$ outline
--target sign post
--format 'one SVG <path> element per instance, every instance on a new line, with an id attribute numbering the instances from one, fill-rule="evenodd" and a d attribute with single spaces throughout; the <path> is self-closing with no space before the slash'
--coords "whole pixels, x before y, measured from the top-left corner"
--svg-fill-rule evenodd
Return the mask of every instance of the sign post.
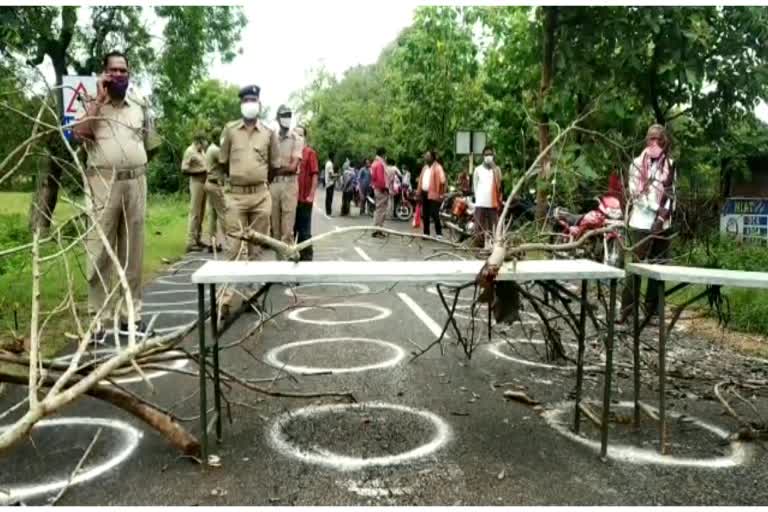
<path id="1" fill-rule="evenodd" d="M 468 171 L 470 175 L 473 171 L 474 159 L 474 155 L 482 152 L 487 140 L 485 131 L 464 130 L 456 132 L 456 149 L 455 153 L 458 155 L 469 155 L 468 164 Z"/>
<path id="2" fill-rule="evenodd" d="M 86 96 L 97 97 L 97 78 L 93 76 L 86 76 L 64 75 L 62 85 L 63 102 L 62 123 L 63 126 L 69 125 L 82 118 L 86 114 L 85 103 Z M 71 141 L 72 133 L 71 129 L 65 129 L 65 136 Z"/>

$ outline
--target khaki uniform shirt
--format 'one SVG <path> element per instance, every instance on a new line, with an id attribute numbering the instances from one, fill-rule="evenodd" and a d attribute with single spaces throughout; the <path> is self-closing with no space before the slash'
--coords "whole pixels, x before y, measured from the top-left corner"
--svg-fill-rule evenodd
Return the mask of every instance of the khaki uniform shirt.
<path id="1" fill-rule="evenodd" d="M 206 162 L 205 152 L 199 151 L 194 143 L 185 150 L 181 165 L 181 169 L 183 173 L 196 175 L 207 172 L 208 168 Z"/>
<path id="2" fill-rule="evenodd" d="M 271 163 L 273 169 L 289 166 L 292 157 L 300 161 L 302 157 L 304 145 L 304 139 L 292 131 L 283 136 L 277 131 L 277 150 Z M 298 168 L 296 172 L 298 173 Z"/>
<path id="3" fill-rule="evenodd" d="M 147 151 L 159 146 L 159 142 L 152 120 L 144 103 L 134 97 L 126 97 L 122 103 L 116 106 L 109 102 L 102 105 L 97 112 L 93 124 L 93 141 L 85 143 L 88 154 L 88 166 L 92 168 L 126 170 L 145 166 L 147 162 Z"/>
<path id="4" fill-rule="evenodd" d="M 224 175 L 222 166 L 219 160 L 220 149 L 215 143 L 210 143 L 205 153 L 207 168 L 208 168 L 209 176 L 219 181 L 223 185 Z"/>
<path id="5" fill-rule="evenodd" d="M 259 185 L 267 182 L 270 164 L 277 153 L 278 143 L 276 134 L 269 128 L 258 121 L 254 127 L 247 127 L 242 119 L 227 124 L 222 133 L 219 161 L 225 169 L 229 165 L 230 184 L 238 186 Z"/>

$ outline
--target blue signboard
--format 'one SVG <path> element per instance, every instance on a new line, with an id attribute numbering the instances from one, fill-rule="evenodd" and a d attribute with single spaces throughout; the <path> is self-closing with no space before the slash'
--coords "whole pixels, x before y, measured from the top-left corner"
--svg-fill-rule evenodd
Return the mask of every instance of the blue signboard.
<path id="1" fill-rule="evenodd" d="M 721 231 L 737 239 L 768 244 L 768 198 L 728 198 L 724 206 L 721 216 Z"/>

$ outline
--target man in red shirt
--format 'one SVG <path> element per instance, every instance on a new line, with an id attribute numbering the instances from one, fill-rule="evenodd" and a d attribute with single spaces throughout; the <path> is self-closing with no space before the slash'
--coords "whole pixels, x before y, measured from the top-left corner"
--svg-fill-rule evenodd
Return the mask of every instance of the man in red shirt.
<path id="1" fill-rule="evenodd" d="M 298 198 L 294 228 L 294 236 L 298 238 L 299 243 L 311 238 L 311 223 L 314 199 L 318 182 L 319 166 L 316 152 L 308 144 L 308 133 L 306 127 L 298 126 L 294 132 L 305 140 L 299 169 L 298 182 Z M 313 261 L 313 250 L 311 246 L 302 250 L 300 258 L 303 261 Z"/>
<path id="2" fill-rule="evenodd" d="M 374 221 L 374 226 L 383 227 L 385 217 L 387 210 L 389 196 L 387 184 L 386 165 L 385 159 L 386 155 L 386 151 L 383 147 L 376 150 L 376 157 L 371 167 L 371 185 L 374 191 L 375 204 Z M 380 231 L 373 231 L 372 236 L 378 238 L 386 238 L 385 232 Z"/>

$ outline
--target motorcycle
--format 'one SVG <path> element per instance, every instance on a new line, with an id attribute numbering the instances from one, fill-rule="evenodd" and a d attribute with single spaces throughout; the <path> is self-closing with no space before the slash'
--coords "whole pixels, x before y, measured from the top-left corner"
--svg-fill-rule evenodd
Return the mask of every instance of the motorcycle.
<path id="1" fill-rule="evenodd" d="M 403 221 L 409 221 L 412 217 L 414 213 L 414 203 L 413 194 L 409 187 L 400 187 L 399 198 L 394 214 L 397 219 Z"/>
<path id="2" fill-rule="evenodd" d="M 551 216 L 552 225 L 562 231 L 554 235 L 556 244 L 567 244 L 578 241 L 589 232 L 600 229 L 610 227 L 614 229 L 605 233 L 600 237 L 595 237 L 591 240 L 577 249 L 575 256 L 591 259 L 615 267 L 623 267 L 624 214 L 619 194 L 613 186 L 607 193 L 597 199 L 598 206 L 594 209 L 583 215 L 574 214 L 563 208 L 555 208 Z M 569 258 L 574 256 L 573 251 L 555 251 L 553 256 Z"/>
<path id="3" fill-rule="evenodd" d="M 450 234 L 451 240 L 455 242 L 462 242 L 475 234 L 476 226 L 474 218 L 474 205 L 470 196 L 466 196 L 460 192 L 456 192 L 454 187 L 452 187 L 442 202 L 440 207 L 439 214 Z"/>

